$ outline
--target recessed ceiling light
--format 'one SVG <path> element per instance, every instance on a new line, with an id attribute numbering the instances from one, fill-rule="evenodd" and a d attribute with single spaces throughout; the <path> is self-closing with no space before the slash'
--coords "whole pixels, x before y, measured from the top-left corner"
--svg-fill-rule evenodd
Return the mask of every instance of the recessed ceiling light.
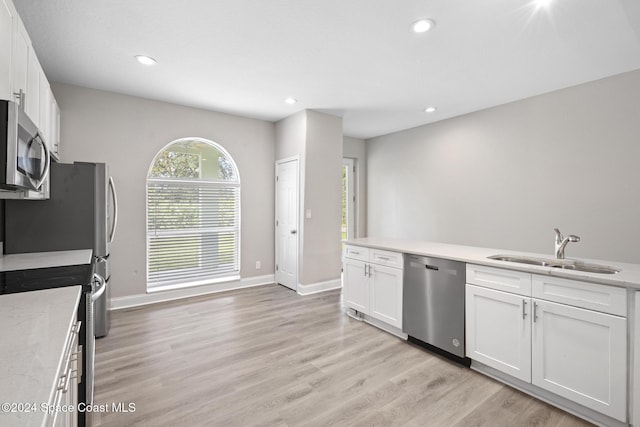
<path id="1" fill-rule="evenodd" d="M 437 107 L 432 106 L 425 108 L 424 112 L 425 111 L 427 113 L 432 113 L 436 111 L 437 109 Z"/>
<path id="2" fill-rule="evenodd" d="M 551 4 L 552 0 L 536 0 L 536 4 L 538 8 L 546 8 Z"/>
<path id="3" fill-rule="evenodd" d="M 155 59 L 148 56 L 142 55 L 136 55 L 135 57 L 138 62 L 144 65 L 151 66 L 156 64 L 157 62 Z"/>
<path id="4" fill-rule="evenodd" d="M 433 20 L 429 19 L 420 19 L 411 24 L 411 29 L 414 33 L 418 33 L 418 34 L 427 32 L 435 26 L 435 22 Z"/>
<path id="5" fill-rule="evenodd" d="M 291 97 L 287 97 L 284 102 L 287 104 L 292 105 L 298 102 L 297 99 Z"/>

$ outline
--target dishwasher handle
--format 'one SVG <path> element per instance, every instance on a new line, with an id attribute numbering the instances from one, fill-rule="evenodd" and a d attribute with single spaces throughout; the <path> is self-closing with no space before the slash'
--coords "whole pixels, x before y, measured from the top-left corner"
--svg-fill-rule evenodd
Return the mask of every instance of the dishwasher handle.
<path id="1" fill-rule="evenodd" d="M 409 267 L 414 268 L 424 269 L 432 271 L 436 271 L 441 274 L 445 274 L 455 276 L 459 275 L 457 269 L 447 268 L 449 266 L 439 266 L 428 264 L 423 261 L 422 262 L 411 260 L 409 263 Z"/>

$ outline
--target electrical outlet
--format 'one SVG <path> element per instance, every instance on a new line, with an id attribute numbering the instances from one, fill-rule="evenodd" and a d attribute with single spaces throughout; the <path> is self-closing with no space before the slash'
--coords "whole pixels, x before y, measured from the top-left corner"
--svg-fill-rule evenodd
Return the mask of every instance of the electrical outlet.
<path id="1" fill-rule="evenodd" d="M 255 266 L 256 264 L 256 269 L 259 270 L 257 269 L 261 269 L 261 263 L 260 261 L 256 261 Z"/>
<path id="2" fill-rule="evenodd" d="M 312 217 L 312 210 L 310 209 L 306 209 L 305 215 L 306 219 L 311 219 Z"/>

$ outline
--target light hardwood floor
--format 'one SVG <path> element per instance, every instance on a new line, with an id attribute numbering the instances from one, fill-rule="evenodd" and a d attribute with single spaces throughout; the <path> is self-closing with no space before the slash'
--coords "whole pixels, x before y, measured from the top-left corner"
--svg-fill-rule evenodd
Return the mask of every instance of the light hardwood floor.
<path id="1" fill-rule="evenodd" d="M 94 424 L 101 426 L 351 426 L 584 426 L 588 423 L 475 372 L 450 362 L 373 327 L 348 317 L 342 312 L 339 290 L 303 297 L 279 285 L 270 285 L 114 312 L 109 337 L 97 340 L 95 403 L 111 406 L 112 402 L 135 403 L 135 412 L 123 413 L 106 412 L 94 414 Z"/>

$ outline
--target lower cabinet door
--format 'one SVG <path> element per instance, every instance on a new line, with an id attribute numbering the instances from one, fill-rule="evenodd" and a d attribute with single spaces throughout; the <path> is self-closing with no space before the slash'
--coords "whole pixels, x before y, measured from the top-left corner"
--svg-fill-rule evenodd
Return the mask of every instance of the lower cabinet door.
<path id="1" fill-rule="evenodd" d="M 403 270 L 384 266 L 370 264 L 370 308 L 369 315 L 390 325 L 401 329 L 403 316 L 402 312 L 403 290 Z"/>
<path id="2" fill-rule="evenodd" d="M 467 284 L 465 297 L 466 355 L 470 358 L 526 382 L 531 382 L 531 322 L 530 324 L 531 299 L 517 295 Z"/>
<path id="3" fill-rule="evenodd" d="M 345 306 L 369 315 L 369 277 L 364 273 L 367 273 L 365 262 L 345 258 L 343 262 L 343 302 Z"/>
<path id="4" fill-rule="evenodd" d="M 625 318 L 555 303 L 533 299 L 534 306 L 532 336 L 532 383 L 540 387 L 621 421 L 626 421 L 627 381 L 627 319 Z"/>

